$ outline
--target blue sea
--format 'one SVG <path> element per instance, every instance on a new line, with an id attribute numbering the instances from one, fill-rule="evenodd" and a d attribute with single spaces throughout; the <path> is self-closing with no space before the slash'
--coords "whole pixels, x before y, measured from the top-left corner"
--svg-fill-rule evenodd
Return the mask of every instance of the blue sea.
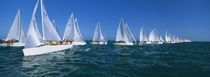
<path id="1" fill-rule="evenodd" d="M 183 43 L 173 44 L 151 45 L 143 45 L 123 46 L 119 46 L 113 45 L 113 41 L 108 42 L 108 45 L 89 45 L 90 41 L 87 41 L 87 45 L 81 46 L 74 46 L 73 48 L 66 50 L 47 54 L 35 56 L 24 57 L 23 53 L 22 51 L 23 47 L 0 47 L 0 77 L 210 77 L 210 42 L 199 42 Z"/>

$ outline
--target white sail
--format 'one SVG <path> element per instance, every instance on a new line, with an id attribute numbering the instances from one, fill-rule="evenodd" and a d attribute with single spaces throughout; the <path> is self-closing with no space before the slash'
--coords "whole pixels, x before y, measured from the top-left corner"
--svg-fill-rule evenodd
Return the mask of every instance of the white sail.
<path id="1" fill-rule="evenodd" d="M 165 42 L 165 40 L 161 37 L 160 36 L 160 41 L 163 42 Z"/>
<path id="2" fill-rule="evenodd" d="M 150 33 L 149 37 L 149 41 L 160 41 L 160 38 L 156 29 L 154 28 Z"/>
<path id="3" fill-rule="evenodd" d="M 129 41 L 127 42 L 136 42 L 136 40 L 131 31 L 130 30 L 129 26 L 128 25 L 128 24 L 125 25 L 126 33 L 127 38 L 128 36 Z"/>
<path id="4" fill-rule="evenodd" d="M 26 37 L 23 25 L 21 27 L 21 32 L 19 42 L 24 43 L 25 43 Z"/>
<path id="5" fill-rule="evenodd" d="M 31 20 L 28 31 L 26 40 L 25 44 L 25 48 L 29 48 L 34 47 L 41 45 L 40 41 L 35 30 L 35 22 L 34 24 L 35 19 L 35 15 L 39 1 L 40 0 L 38 0 L 34 9 Z"/>
<path id="6" fill-rule="evenodd" d="M 99 23 L 99 29 L 100 35 L 100 39 L 102 42 L 106 42 L 105 41 L 101 28 Z"/>
<path id="7" fill-rule="evenodd" d="M 33 22 L 35 30 L 36 33 L 38 38 L 39 38 L 40 41 L 43 41 L 42 37 L 40 32 L 36 21 L 36 17 L 34 15 Z"/>
<path id="8" fill-rule="evenodd" d="M 167 42 L 172 42 L 172 36 L 167 32 L 166 31 L 165 40 Z"/>
<path id="9" fill-rule="evenodd" d="M 165 37 L 165 41 L 168 42 L 169 42 L 169 34 L 170 33 L 166 32 Z"/>
<path id="10" fill-rule="evenodd" d="M 156 36 L 155 37 L 156 41 L 160 41 L 160 36 L 159 38 L 158 32 L 159 31 L 155 30 L 155 34 Z"/>
<path id="11" fill-rule="evenodd" d="M 125 35 L 124 37 L 125 33 L 124 24 L 123 18 L 122 18 L 119 24 L 116 37 L 116 41 L 125 41 Z"/>
<path id="12" fill-rule="evenodd" d="M 54 18 L 52 22 L 52 23 L 54 27 L 56 30 L 56 31 L 59 35 L 60 38 L 60 34 L 56 26 Z"/>
<path id="13" fill-rule="evenodd" d="M 59 35 L 53 25 L 49 18 L 44 6 L 42 0 L 41 1 L 41 9 L 42 23 L 43 36 L 43 40 L 47 40 L 60 41 L 61 39 Z"/>
<path id="14" fill-rule="evenodd" d="M 57 30 L 54 18 L 52 22 L 52 23 L 55 29 Z"/>
<path id="15" fill-rule="evenodd" d="M 93 37 L 93 41 L 100 41 L 105 42 L 105 40 L 102 33 L 100 26 L 100 23 L 98 23 L 95 29 L 94 36 Z"/>
<path id="16" fill-rule="evenodd" d="M 143 26 L 140 31 L 140 38 L 139 36 L 140 40 L 139 38 L 140 42 L 144 41 L 148 41 L 147 36 L 143 29 Z"/>
<path id="17" fill-rule="evenodd" d="M 73 30 L 74 28 L 75 34 L 74 32 L 75 39 L 73 39 L 77 42 L 84 42 L 83 37 L 82 39 L 82 34 L 81 34 L 78 24 L 79 26 L 78 21 L 76 17 L 75 22 L 75 24 Z"/>
<path id="18" fill-rule="evenodd" d="M 74 30 L 73 32 L 74 28 L 73 30 L 74 20 L 73 13 L 72 13 L 67 23 L 63 37 L 63 40 L 73 40 L 73 36 Z"/>
<path id="19" fill-rule="evenodd" d="M 11 27 L 6 39 L 6 41 L 9 40 L 19 40 L 20 36 L 19 38 L 20 34 L 20 10 L 18 10 L 18 11 L 13 22 L 12 27 Z"/>
<path id="20" fill-rule="evenodd" d="M 154 28 L 150 33 L 149 37 L 149 41 L 156 41 L 156 33 L 154 32 L 156 32 Z"/>

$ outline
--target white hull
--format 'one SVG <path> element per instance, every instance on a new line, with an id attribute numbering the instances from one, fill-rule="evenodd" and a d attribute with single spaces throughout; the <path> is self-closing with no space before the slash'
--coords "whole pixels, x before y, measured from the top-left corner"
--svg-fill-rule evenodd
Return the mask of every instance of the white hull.
<path id="1" fill-rule="evenodd" d="M 114 43 L 114 45 L 134 45 L 134 43 L 128 42 L 126 43 Z"/>
<path id="2" fill-rule="evenodd" d="M 164 42 L 167 43 L 172 43 L 173 44 L 178 42 L 172 42 L 174 41 L 170 42 Z"/>
<path id="3" fill-rule="evenodd" d="M 74 42 L 71 44 L 76 45 L 86 45 L 86 42 Z"/>
<path id="4" fill-rule="evenodd" d="M 17 47 L 21 47 L 25 46 L 25 43 L 14 43 L 9 45 L 5 43 L 4 44 L 0 44 L 0 46 L 3 46 L 7 47 L 5 46 Z"/>
<path id="5" fill-rule="evenodd" d="M 153 43 L 146 41 L 148 42 L 139 42 L 139 45 L 151 44 Z"/>
<path id="6" fill-rule="evenodd" d="M 150 42 L 140 42 L 139 45 L 148 44 L 163 44 L 163 42 L 152 42 L 148 41 Z"/>
<path id="7" fill-rule="evenodd" d="M 150 42 L 150 44 L 163 44 L 163 42 Z"/>
<path id="8" fill-rule="evenodd" d="M 107 42 L 91 42 L 91 44 L 99 44 L 100 45 L 107 44 Z"/>
<path id="9" fill-rule="evenodd" d="M 33 48 L 24 48 L 23 50 L 24 56 L 29 56 L 38 55 L 45 54 L 58 51 L 69 49 L 73 47 L 73 45 L 46 45 L 42 46 Z"/>

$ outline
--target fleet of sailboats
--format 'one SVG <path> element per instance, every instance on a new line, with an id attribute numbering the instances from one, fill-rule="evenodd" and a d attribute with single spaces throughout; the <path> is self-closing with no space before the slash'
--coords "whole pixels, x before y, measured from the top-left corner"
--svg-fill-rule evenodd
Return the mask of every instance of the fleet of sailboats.
<path id="1" fill-rule="evenodd" d="M 43 1 L 37 0 L 37 2 L 34 8 L 29 26 L 27 33 L 25 33 L 23 25 L 21 25 L 20 12 L 20 10 L 18 10 L 12 25 L 6 39 L 0 44 L 0 46 L 24 47 L 23 52 L 25 56 L 39 55 L 63 50 L 69 49 L 73 47 L 73 45 L 86 45 L 86 43 L 84 40 L 80 31 L 78 22 L 77 18 L 74 18 L 74 14 L 72 13 L 66 25 L 66 26 L 62 40 L 61 38 L 55 23 L 55 22 L 54 18 L 51 23 L 51 21 L 44 6 Z M 174 43 L 191 42 L 191 40 L 184 39 L 180 39 L 179 37 L 169 34 L 171 33 L 166 32 L 165 37 L 166 38 L 164 38 L 158 34 L 158 32 L 155 28 L 151 31 L 149 35 L 144 31 L 143 26 L 140 30 L 139 41 L 139 45 L 150 44 L 155 44 Z M 137 43 L 135 38 L 132 33 L 127 23 L 125 25 L 123 18 L 121 18 L 117 31 L 116 38 L 114 45 L 133 45 Z M 91 44 L 107 44 L 107 42 L 104 37 L 99 23 L 98 22 L 94 32 L 93 40 L 92 40 Z M 42 35 L 41 33 L 40 33 L 36 19 L 36 14 L 39 3 L 39 1 L 40 1 L 41 11 Z"/>
<path id="2" fill-rule="evenodd" d="M 165 37 L 165 43 L 176 43 L 189 42 L 193 42 L 190 40 L 186 39 L 182 39 L 176 36 L 169 34 L 171 33 L 166 32 Z"/>
<path id="3" fill-rule="evenodd" d="M 155 28 L 150 32 L 149 39 L 150 43 L 153 44 L 164 44 L 162 43 L 164 42 L 160 41 L 160 38 L 158 34 L 158 32 Z"/>

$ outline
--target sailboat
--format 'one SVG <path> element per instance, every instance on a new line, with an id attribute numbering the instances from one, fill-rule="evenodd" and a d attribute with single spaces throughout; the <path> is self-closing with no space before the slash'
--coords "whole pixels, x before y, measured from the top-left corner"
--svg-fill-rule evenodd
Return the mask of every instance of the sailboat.
<path id="1" fill-rule="evenodd" d="M 98 23 L 95 29 L 94 35 L 93 38 L 93 42 L 92 40 L 91 44 L 107 44 L 107 41 L 105 41 L 103 34 L 100 27 L 100 23 Z"/>
<path id="2" fill-rule="evenodd" d="M 117 42 L 113 44 L 117 45 L 133 45 L 137 42 L 136 41 L 128 26 L 127 23 L 125 26 L 124 23 L 123 18 L 122 18 L 119 24 L 117 32 L 116 39 L 115 41 Z"/>
<path id="3" fill-rule="evenodd" d="M 163 42 L 161 42 L 157 31 L 155 28 L 150 32 L 149 38 L 149 42 L 150 40 L 151 44 L 163 44 Z"/>
<path id="4" fill-rule="evenodd" d="M 45 42 L 48 41 L 59 41 L 61 40 L 57 32 L 56 31 L 56 30 L 49 18 L 43 4 L 42 0 L 41 1 L 41 10 L 42 24 L 43 36 L 41 41 L 38 32 L 37 34 L 38 30 L 37 32 L 36 27 L 37 26 L 36 21 L 35 23 L 36 19 L 35 16 L 39 1 L 40 0 L 38 0 L 35 6 L 32 16 L 28 31 L 26 40 L 25 44 L 26 44 L 24 49 L 23 50 L 24 56 L 40 55 L 43 54 L 59 51 L 68 49 L 73 47 L 73 45 L 68 43 L 67 44 L 55 45 L 46 44 Z"/>
<path id="5" fill-rule="evenodd" d="M 86 45 L 86 43 L 83 39 L 80 31 L 78 25 L 78 21 L 79 20 L 75 19 L 74 18 L 73 12 L 70 17 L 66 26 L 65 31 L 63 36 L 63 40 L 68 40 L 69 41 L 74 45 Z"/>
<path id="6" fill-rule="evenodd" d="M 12 27 L 11 27 L 6 39 L 5 38 L 5 43 L 0 44 L 0 46 L 8 46 L 17 47 L 21 47 L 25 45 L 25 41 L 24 43 L 26 36 L 25 38 L 25 34 L 24 30 L 23 25 L 21 27 L 20 23 L 21 25 L 20 20 L 20 10 L 18 10 L 18 11 L 13 22 Z"/>
<path id="7" fill-rule="evenodd" d="M 179 37 L 169 34 L 171 33 L 166 32 L 165 37 L 165 43 L 178 43 L 189 42 L 193 42 L 190 40 L 185 40 L 187 39 L 184 40 L 179 38 Z"/>
<path id="8" fill-rule="evenodd" d="M 145 33 L 143 27 L 140 29 L 140 38 L 139 36 L 140 44 L 139 42 L 140 45 L 145 44 L 150 44 L 150 42 L 148 40 L 147 34 Z"/>

